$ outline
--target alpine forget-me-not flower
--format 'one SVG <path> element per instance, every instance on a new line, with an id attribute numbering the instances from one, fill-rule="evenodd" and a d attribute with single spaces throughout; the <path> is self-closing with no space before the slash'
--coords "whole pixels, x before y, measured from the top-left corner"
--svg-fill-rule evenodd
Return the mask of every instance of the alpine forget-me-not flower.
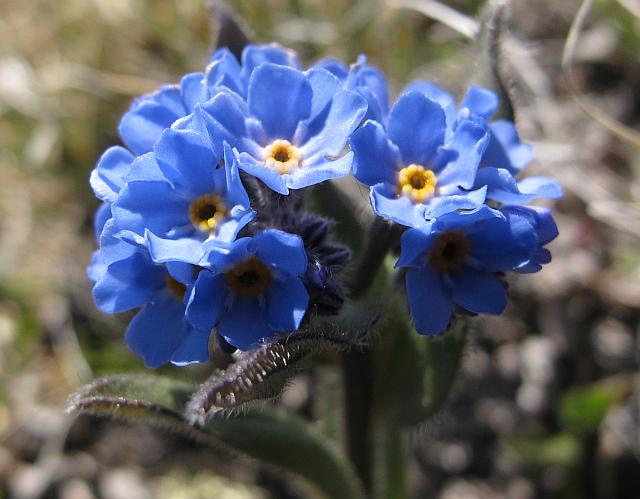
<path id="1" fill-rule="evenodd" d="M 473 211 L 452 212 L 441 216 L 432 223 L 407 230 L 401 237 L 401 254 L 396 266 L 406 269 L 406 289 L 411 315 L 417 331 L 422 334 L 437 334 L 445 331 L 451 318 L 454 304 L 472 313 L 500 314 L 506 306 L 506 289 L 495 273 L 519 269 L 529 263 L 540 245 L 539 235 L 527 216 L 518 216 L 515 212 L 507 216 L 485 205 Z"/>
<path id="2" fill-rule="evenodd" d="M 307 269 L 307 258 L 302 240 L 299 236 L 272 229 L 268 229 L 250 237 L 238 239 L 226 249 L 217 246 L 207 253 L 207 259 L 201 263 L 203 267 L 189 293 L 186 315 L 189 322 L 200 330 L 209 330 L 217 326 L 219 334 L 230 344 L 239 349 L 246 350 L 263 340 L 272 338 L 277 332 L 290 332 L 298 329 L 307 309 L 309 297 L 301 278 Z"/>
<path id="3" fill-rule="evenodd" d="M 418 91 L 411 91 L 400 96 L 390 111 L 389 121 L 386 127 L 375 121 L 369 120 L 351 136 L 350 142 L 354 155 L 354 175 L 361 182 L 371 187 L 371 203 L 375 212 L 379 215 L 406 226 L 420 226 L 430 219 L 454 210 L 475 208 L 485 201 L 485 192 L 483 188 L 472 192 L 460 192 L 460 189 L 471 190 L 474 184 L 476 172 L 489 138 L 486 127 L 482 120 L 468 114 L 459 118 L 449 135 L 445 112 L 441 105 Z"/>

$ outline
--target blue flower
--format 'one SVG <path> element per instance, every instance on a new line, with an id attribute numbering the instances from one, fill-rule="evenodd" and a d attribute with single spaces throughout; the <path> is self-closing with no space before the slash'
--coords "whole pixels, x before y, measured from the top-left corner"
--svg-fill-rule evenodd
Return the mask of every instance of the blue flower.
<path id="1" fill-rule="evenodd" d="M 354 91 L 366 99 L 368 106 L 367 114 L 364 119 L 371 119 L 386 124 L 389 110 L 389 105 L 388 86 L 383 73 L 377 68 L 367 63 L 366 56 L 360 55 L 355 63 L 348 67 L 340 60 L 329 58 L 323 59 L 318 62 L 312 67 L 325 69 L 330 72 L 339 79 L 347 90 Z"/>
<path id="2" fill-rule="evenodd" d="M 406 288 L 411 315 L 417 331 L 422 334 L 438 334 L 445 331 L 450 321 L 454 304 L 472 313 L 500 314 L 506 306 L 506 290 L 495 273 L 517 269 L 531 260 L 532 256 L 539 246 L 538 234 L 526 216 L 505 216 L 498 211 L 483 206 L 471 212 L 454 212 L 443 215 L 431 224 L 407 230 L 401 238 L 401 254 L 396 266 L 406 269 Z"/>
<path id="3" fill-rule="evenodd" d="M 309 297 L 301 279 L 307 268 L 307 258 L 301 237 L 270 228 L 250 238 L 242 238 L 236 241 L 225 251 L 217 247 L 208 253 L 208 261 L 202 263 L 206 270 L 201 271 L 190 291 L 187 306 L 187 319 L 200 330 L 210 330 L 217 325 L 219 334 L 230 344 L 245 351 L 262 340 L 272 338 L 276 333 L 294 331 L 298 329 L 307 309 Z"/>
<path id="4" fill-rule="evenodd" d="M 154 147 L 154 152 L 141 156 L 134 161 L 124 187 L 120 192 L 111 210 L 120 228 L 147 238 L 151 254 L 155 260 L 164 261 L 168 258 L 181 258 L 184 262 L 196 264 L 204 254 L 201 245 L 188 243 L 214 240 L 222 243 L 233 241 L 238 233 L 255 215 L 249 204 L 249 199 L 240 179 L 236 159 L 230 149 L 226 148 L 223 162 L 221 155 L 212 149 L 210 141 L 194 130 L 178 130 L 171 128 L 166 130 Z"/>
<path id="5" fill-rule="evenodd" d="M 246 100 L 251 75 L 254 69 L 263 63 L 269 63 L 301 69 L 301 64 L 297 54 L 293 50 L 285 48 L 276 43 L 261 45 L 247 45 L 243 50 L 240 64 L 232 53 L 226 48 L 219 49 L 211 56 L 205 75 L 206 85 L 212 98 L 220 89 L 230 89 Z"/>
<path id="6" fill-rule="evenodd" d="M 130 108 L 121 118 L 118 129 L 121 138 L 128 149 L 137 156 L 151 151 L 164 130 L 169 127 L 177 120 L 189 114 L 197 103 L 205 101 L 209 96 L 203 73 L 198 72 L 185 75 L 178 85 L 165 85 L 155 92 L 135 99 Z"/>
<path id="7" fill-rule="evenodd" d="M 125 340 L 131 350 L 142 357 L 147 367 L 155 367 L 170 361 L 175 364 L 182 365 L 194 362 L 204 362 L 208 360 L 208 346 L 209 330 L 198 330 L 185 320 L 184 293 L 195 280 L 196 266 L 175 262 L 157 264 L 143 245 L 130 243 L 117 236 L 121 232 L 112 218 L 105 226 L 100 239 L 100 251 L 95 253 L 88 272 L 95 282 L 93 293 L 97 307 L 105 313 L 117 313 L 141 307 L 125 331 Z"/>
<path id="8" fill-rule="evenodd" d="M 487 130 L 483 121 L 466 112 L 460 116 L 449 133 L 446 114 L 440 103 L 425 96 L 423 92 L 414 90 L 401 95 L 390 111 L 388 127 L 369 119 L 364 126 L 353 133 L 350 143 L 354 156 L 354 175 L 361 182 L 372 187 L 370 196 L 374 211 L 379 215 L 406 226 L 420 226 L 430 219 L 454 210 L 475 208 L 485 201 L 485 189 L 479 189 L 472 192 L 464 192 L 472 189 L 480 159 L 488 142 Z"/>
<path id="9" fill-rule="evenodd" d="M 249 82 L 246 102 L 234 92 L 221 92 L 202 106 L 202 113 L 197 108 L 190 119 L 179 125 L 185 128 L 199 128 L 203 120 L 213 142 L 227 141 L 240 152 L 240 168 L 263 181 L 268 187 L 282 194 L 288 194 L 289 189 L 300 189 L 329 179 L 347 175 L 351 170 L 352 153 L 343 154 L 347 138 L 360 123 L 366 112 L 366 102 L 357 94 L 343 89 L 339 80 L 326 70 L 312 69 L 305 73 L 294 68 L 270 63 L 264 63 L 253 70 Z"/>
<path id="10" fill-rule="evenodd" d="M 481 159 L 481 167 L 476 178 L 473 188 L 487 187 L 487 198 L 500 203 L 511 204 L 525 204 L 533 200 L 541 198 L 557 199 L 563 196 L 562 188 L 556 181 L 547 177 L 530 176 L 518 181 L 514 178 L 532 160 L 533 152 L 530 145 L 521 143 L 515 124 L 512 121 L 501 119 L 493 121 L 489 124 L 490 141 Z M 468 109 L 474 114 L 488 120 L 495 114 L 499 104 L 498 97 L 491 91 L 475 86 L 471 86 L 460 105 L 461 110 Z"/>

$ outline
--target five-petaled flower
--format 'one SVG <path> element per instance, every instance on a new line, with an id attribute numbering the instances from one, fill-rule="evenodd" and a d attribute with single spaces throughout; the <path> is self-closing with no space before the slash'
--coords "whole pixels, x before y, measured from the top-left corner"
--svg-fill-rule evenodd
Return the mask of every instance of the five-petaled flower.
<path id="1" fill-rule="evenodd" d="M 287 195 L 290 189 L 299 189 L 350 174 L 353 153 L 344 151 L 348 137 L 360 123 L 367 110 L 366 101 L 357 93 L 346 90 L 335 76 L 322 68 L 313 68 L 306 72 L 291 67 L 264 62 L 253 71 L 249 81 L 246 101 L 235 92 L 223 91 L 197 109 L 192 118 L 181 123 L 181 127 L 199 129 L 206 127 L 215 146 L 225 140 L 239 152 L 239 165 L 242 170 L 258 178 L 274 191 Z"/>
<path id="2" fill-rule="evenodd" d="M 207 330 L 217 327 L 220 335 L 230 344 L 244 351 L 263 340 L 271 338 L 278 332 L 291 332 L 298 329 L 307 309 L 309 296 L 301 279 L 307 269 L 307 258 L 302 239 L 298 236 L 273 229 L 257 233 L 254 237 L 238 239 L 226 249 L 217 247 L 208 253 L 207 260 L 202 263 L 203 267 L 189 293 L 186 314 L 188 320 L 196 329 Z"/>
<path id="3" fill-rule="evenodd" d="M 469 312 L 499 314 L 506 307 L 506 289 L 496 273 L 514 270 L 527 265 L 532 259 L 540 244 L 538 233 L 528 217 L 511 213 L 508 218 L 496 210 L 483 206 L 475 210 L 466 212 L 454 212 L 443 215 L 432 223 L 407 230 L 401 237 L 401 254 L 396 267 L 406 269 L 406 288 L 411 315 L 417 331 L 422 334 L 438 334 L 445 331 L 451 319 L 454 304 Z"/>
<path id="4" fill-rule="evenodd" d="M 489 139 L 486 126 L 481 119 L 467 113 L 458 118 L 451 133 L 447 133 L 447 124 L 445 111 L 439 103 L 418 91 L 411 91 L 402 95 L 391 109 L 387 127 L 371 119 L 352 135 L 350 142 L 354 155 L 354 175 L 361 182 L 371 187 L 370 197 L 373 209 L 380 216 L 410 227 L 419 226 L 442 214 L 461 209 L 472 209 L 484 203 L 486 189 L 472 190 L 478 166 Z"/>

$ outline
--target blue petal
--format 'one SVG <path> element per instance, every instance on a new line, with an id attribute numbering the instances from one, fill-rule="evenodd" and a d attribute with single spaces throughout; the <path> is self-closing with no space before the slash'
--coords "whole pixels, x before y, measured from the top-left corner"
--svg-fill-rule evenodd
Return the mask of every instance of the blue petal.
<path id="1" fill-rule="evenodd" d="M 184 366 L 196 363 L 201 363 L 209 361 L 209 352 L 208 347 L 209 343 L 210 331 L 201 331 L 191 327 L 187 327 L 186 333 L 182 341 L 171 358 L 171 363 L 178 366 Z"/>
<path id="2" fill-rule="evenodd" d="M 400 156 L 397 148 L 388 141 L 384 128 L 378 123 L 374 121 L 367 121 L 364 126 L 356 130 L 350 138 L 350 147 L 354 154 L 353 172 L 355 177 L 364 184 L 371 186 L 381 182 L 392 184 L 397 183 L 397 168 L 400 164 Z"/>
<path id="3" fill-rule="evenodd" d="M 398 147 L 405 165 L 413 164 L 426 165 L 433 157 L 437 149 L 444 142 L 446 124 L 444 111 L 438 103 L 429 99 L 420 92 L 412 91 L 401 96 L 391 110 L 389 119 L 388 134 L 391 141 Z"/>
<path id="4" fill-rule="evenodd" d="M 290 174 L 284 175 L 286 186 L 292 189 L 299 189 L 320 183 L 327 180 L 347 176 L 351 171 L 353 160 L 353 153 L 350 152 L 335 160 L 327 160 L 308 166 L 304 166 Z"/>
<path id="5" fill-rule="evenodd" d="M 492 273 L 465 267 L 458 272 L 451 275 L 451 278 L 454 284 L 453 293 L 453 301 L 470 312 L 479 313 L 500 314 L 506 306 L 507 301 L 505 288 Z"/>
<path id="6" fill-rule="evenodd" d="M 527 165 L 532 158 L 533 152 L 530 145 L 521 143 L 515 126 L 513 122 L 505 120 L 499 120 L 494 122 L 490 125 L 491 135 L 491 139 L 486 151 L 482 159 L 482 164 L 487 166 L 506 169 L 515 174 Z"/>
<path id="7" fill-rule="evenodd" d="M 106 270 L 106 266 L 103 261 L 99 250 L 97 250 L 92 253 L 91 261 L 89 265 L 86 270 L 87 276 L 94 284 L 99 280 Z"/>
<path id="8" fill-rule="evenodd" d="M 346 87 L 351 90 L 356 90 L 366 99 L 369 105 L 368 117 L 385 122 L 387 117 L 389 107 L 388 86 L 383 73 L 375 67 L 367 64 L 366 57 L 361 54 L 355 64 L 351 66 L 346 83 Z"/>
<path id="9" fill-rule="evenodd" d="M 194 283 L 198 272 L 199 274 L 200 269 L 194 265 L 182 262 L 167 262 L 165 266 L 169 276 L 188 287 Z"/>
<path id="10" fill-rule="evenodd" d="M 105 224 L 99 238 L 99 245 L 102 258 L 106 265 L 119 261 L 127 259 L 131 257 L 142 249 L 146 255 L 146 249 L 143 242 L 141 249 L 136 241 L 132 242 L 125 238 L 121 237 L 121 230 L 114 219 L 110 218 Z"/>
<path id="11" fill-rule="evenodd" d="M 491 208 L 485 205 L 483 205 L 471 211 L 452 212 L 440 215 L 433 226 L 439 231 L 452 230 L 467 230 L 468 227 L 481 227 L 483 223 L 497 219 L 504 221 L 505 219 L 504 215 L 498 211 Z"/>
<path id="12" fill-rule="evenodd" d="M 233 151 L 229 145 L 225 143 L 224 150 L 224 159 L 226 182 L 226 193 L 225 200 L 232 206 L 239 206 L 245 209 L 250 209 L 250 203 L 248 195 L 241 181 L 238 167 L 240 160 L 237 151 Z"/>
<path id="13" fill-rule="evenodd" d="M 205 78 L 210 91 L 213 94 L 220 90 L 218 87 L 225 87 L 235 92 L 244 97 L 246 94 L 246 83 L 241 74 L 241 67 L 234 55 L 230 52 L 228 48 L 224 47 L 214 53 L 207 68 Z"/>
<path id="14" fill-rule="evenodd" d="M 149 152 L 135 158 L 131 165 L 128 175 L 126 177 L 126 182 L 148 180 L 166 181 L 166 177 L 159 167 L 156 160 L 154 152 Z"/>
<path id="15" fill-rule="evenodd" d="M 243 237 L 231 243 L 221 243 L 215 240 L 208 240 L 202 245 L 205 249 L 205 256 L 200 264 L 204 268 L 210 269 L 216 273 L 223 272 L 227 267 L 231 266 L 247 257 L 251 254 L 250 248 L 252 241 L 252 237 Z"/>
<path id="16" fill-rule="evenodd" d="M 396 268 L 405 267 L 422 267 L 425 262 L 424 256 L 431 248 L 435 240 L 429 226 L 424 226 L 419 228 L 411 228 L 405 231 L 401 237 L 401 251 L 400 256 L 395 266 Z"/>
<path id="17" fill-rule="evenodd" d="M 430 99 L 440 104 L 440 105 L 444 111 L 448 130 L 452 128 L 455 120 L 456 108 L 456 102 L 453 96 L 434 83 L 423 81 L 414 81 L 404 88 L 401 93 L 402 94 L 414 91 L 418 91 Z"/>
<path id="18" fill-rule="evenodd" d="M 316 68 L 323 69 L 329 72 L 335 76 L 341 81 L 346 80 L 348 75 L 349 69 L 345 63 L 338 59 L 330 57 L 326 57 L 316 62 L 313 66 L 312 70 Z"/>
<path id="19" fill-rule="evenodd" d="M 474 114 L 488 120 L 495 112 L 499 104 L 499 100 L 496 94 L 490 90 L 472 85 L 469 88 L 466 95 L 461 103 L 460 108 L 467 108 Z"/>
<path id="20" fill-rule="evenodd" d="M 536 206 L 506 206 L 501 208 L 501 211 L 507 215 L 514 213 L 518 215 L 527 217 L 530 222 L 535 228 L 537 234 L 541 245 L 547 244 L 553 240 L 558 236 L 558 229 L 553 217 L 550 209 Z"/>
<path id="21" fill-rule="evenodd" d="M 125 148 L 118 146 L 113 146 L 106 150 L 99 160 L 90 177 L 90 184 L 97 198 L 110 203 L 114 201 L 123 186 L 125 182 L 125 178 L 129 172 L 134 156 Z"/>
<path id="22" fill-rule="evenodd" d="M 267 292 L 267 321 L 270 328 L 275 331 L 293 331 L 298 329 L 307 309 L 309 297 L 307 292 L 304 286 L 298 277 L 292 277 L 285 280 L 275 279 Z"/>
<path id="23" fill-rule="evenodd" d="M 426 265 L 420 268 L 412 268 L 407 271 L 406 278 L 406 290 L 412 319 L 418 334 L 435 335 L 445 331 L 451 318 L 451 301 L 449 294 L 445 288 L 441 279 L 437 272 L 430 267 Z"/>
<path id="24" fill-rule="evenodd" d="M 108 203 L 102 203 L 98 208 L 95 213 L 93 222 L 94 226 L 94 234 L 95 238 L 99 243 L 99 239 L 104 227 L 107 222 L 112 216 L 111 209 L 111 205 Z"/>
<path id="25" fill-rule="evenodd" d="M 279 272 L 287 276 L 297 276 L 303 274 L 307 267 L 307 257 L 303 242 L 300 236 L 273 229 L 267 229 L 255 235 L 252 242 L 252 247 L 255 252 L 265 263 L 274 267 Z"/>
<path id="26" fill-rule="evenodd" d="M 395 189 L 387 184 L 379 183 L 370 188 L 370 200 L 373 210 L 380 216 L 391 220 L 403 225 L 411 227 L 418 227 L 427 223 L 425 216 L 427 205 L 413 203 L 407 196 L 397 196 Z"/>
<path id="27" fill-rule="evenodd" d="M 473 187 L 477 169 L 483 153 L 487 146 L 489 139 L 486 127 L 473 120 L 464 120 L 456 126 L 452 135 L 443 147 L 439 155 L 450 151 L 456 153 L 454 160 L 448 161 L 444 168 L 437 173 L 438 186 L 455 185 L 469 190 Z"/>
<path id="28" fill-rule="evenodd" d="M 313 92 L 312 103 L 311 110 L 308 119 L 312 120 L 323 112 L 332 99 L 341 84 L 338 78 L 327 71 L 317 68 L 312 68 L 306 73 Z"/>
<path id="29" fill-rule="evenodd" d="M 257 299 L 247 298 L 236 298 L 231 307 L 224 315 L 221 320 L 218 328 L 219 334 L 221 334 L 228 343 L 242 350 L 249 350 L 251 347 L 259 344 L 261 340 L 273 337 L 274 331 L 268 326 L 265 311 L 259 305 Z"/>
<path id="30" fill-rule="evenodd" d="M 191 130 L 177 130 L 169 128 L 162 135 L 161 139 L 156 143 L 154 150 L 158 164 L 169 181 L 175 188 L 183 191 L 191 197 L 195 197 L 202 194 L 214 192 L 214 171 L 221 158 L 215 154 L 210 142 L 203 136 Z"/>
<path id="31" fill-rule="evenodd" d="M 248 154 L 244 152 L 240 154 L 240 162 L 239 167 L 245 172 L 258 178 L 263 182 L 271 189 L 281 194 L 285 195 L 289 195 L 289 190 L 282 175 L 271 169 Z"/>
<path id="32" fill-rule="evenodd" d="M 536 199 L 545 197 L 554 198 L 562 197 L 562 190 L 558 183 L 546 177 L 529 177 L 519 182 L 516 181 L 509 170 L 489 167 L 485 167 L 478 170 L 474 186 L 478 187 L 483 185 L 487 186 L 487 198 L 506 204 L 524 204 Z"/>
<path id="33" fill-rule="evenodd" d="M 213 236 L 215 241 L 227 243 L 234 241 L 237 235 L 256 215 L 255 211 L 251 210 L 245 210 L 237 206 L 231 210 L 229 218 L 220 225 L 215 235 Z"/>
<path id="34" fill-rule="evenodd" d="M 130 258 L 114 262 L 108 266 L 97 281 L 93 289 L 93 296 L 99 310 L 108 313 L 117 313 L 141 306 L 146 303 L 161 289 L 165 286 L 165 278 L 166 272 L 161 267 L 151 264 L 146 256 L 141 252 L 137 252 Z"/>
<path id="35" fill-rule="evenodd" d="M 163 129 L 170 127 L 173 122 L 187 114 L 183 104 L 179 88 L 173 85 L 163 87 L 157 92 L 149 96 L 145 96 L 135 101 L 128 112 L 123 115 L 118 128 L 119 133 L 126 146 L 137 156 L 151 151 L 155 142 L 159 139 Z"/>
<path id="36" fill-rule="evenodd" d="M 125 341 L 132 351 L 142 357 L 146 366 L 155 368 L 169 361 L 181 343 L 185 334 L 184 307 L 169 291 L 161 292 L 135 316 L 129 325 L 125 333 Z"/>
<path id="37" fill-rule="evenodd" d="M 173 240 L 161 238 L 157 236 L 150 231 L 146 229 L 145 237 L 151 258 L 155 263 L 162 263 L 178 261 L 191 264 L 198 264 L 204 255 L 204 250 L 200 241 L 195 240 L 188 238 Z"/>
<path id="38" fill-rule="evenodd" d="M 205 82 L 205 75 L 200 72 L 187 74 L 180 80 L 180 88 L 184 105 L 187 112 L 192 112 L 197 104 L 206 101 L 208 98 L 207 88 Z"/>
<path id="39" fill-rule="evenodd" d="M 460 210 L 473 210 L 484 204 L 486 197 L 486 187 L 480 189 L 468 192 L 462 195 L 448 195 L 438 196 L 432 199 L 424 215 L 427 218 L 435 219 L 445 214 Z"/>
<path id="40" fill-rule="evenodd" d="M 268 63 L 300 69 L 301 65 L 299 58 L 295 51 L 283 47 L 275 42 L 270 44 L 256 45 L 247 45 L 243 51 L 242 56 L 242 74 L 244 79 L 247 80 L 257 67 L 264 63 Z"/>
<path id="41" fill-rule="evenodd" d="M 307 78 L 304 73 L 292 68 L 266 63 L 254 70 L 250 80 L 247 101 L 248 107 L 251 114 L 260 120 L 269 140 L 280 139 L 292 139 L 299 122 L 307 118 L 311 112 L 312 89 Z"/>
<path id="42" fill-rule="evenodd" d="M 177 193 L 167 181 L 134 181 L 127 184 L 120 194 L 119 198 L 112 206 L 112 211 L 114 218 L 120 227 L 131 230 L 142 235 L 147 228 L 161 237 L 177 227 L 191 226 L 188 212 L 189 208 L 189 201 Z"/>
<path id="43" fill-rule="evenodd" d="M 488 220 L 469 229 L 467 235 L 471 247 L 470 251 L 471 257 L 477 264 L 481 268 L 492 272 L 512 270 L 529 259 L 538 246 L 538 238 L 533 227 L 526 217 L 512 215 L 506 219 L 497 218 Z"/>
<path id="44" fill-rule="evenodd" d="M 224 310 L 224 305 L 227 300 L 228 292 L 223 274 L 215 274 L 208 271 L 204 270 L 199 273 L 195 283 L 189 292 L 186 310 L 186 315 L 188 322 L 198 329 L 204 331 L 209 331 L 219 322 Z"/>
<path id="45" fill-rule="evenodd" d="M 245 121 L 247 114 L 246 104 L 235 94 L 228 92 L 220 92 L 208 102 L 202 105 L 202 109 L 205 111 L 206 125 L 210 135 L 210 139 L 214 144 L 226 141 L 233 147 L 242 147 L 244 143 L 242 139 L 247 135 L 247 131 Z"/>
<path id="46" fill-rule="evenodd" d="M 524 194 L 532 195 L 536 199 L 540 198 L 557 199 L 561 198 L 563 195 L 563 190 L 559 183 L 552 179 L 547 177 L 529 176 L 518 182 L 518 189 Z"/>

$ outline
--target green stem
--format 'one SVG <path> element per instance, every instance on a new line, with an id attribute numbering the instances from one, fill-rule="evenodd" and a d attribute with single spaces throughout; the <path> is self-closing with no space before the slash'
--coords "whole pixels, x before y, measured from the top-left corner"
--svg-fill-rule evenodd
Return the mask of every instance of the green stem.
<path id="1" fill-rule="evenodd" d="M 378 469 L 380 470 L 376 496 L 381 499 L 406 499 L 408 495 L 407 472 L 408 451 L 409 451 L 407 432 L 396 426 L 386 425 L 380 430 L 384 432 L 381 436 L 380 457 L 378 465 Z"/>
<path id="2" fill-rule="evenodd" d="M 373 459 L 372 418 L 373 386 L 371 353 L 367 350 L 351 350 L 342 355 L 342 369 L 344 381 L 344 400 L 346 427 L 345 431 L 347 453 L 359 477 L 368 496 L 371 496 L 373 475 L 372 471 Z"/>

